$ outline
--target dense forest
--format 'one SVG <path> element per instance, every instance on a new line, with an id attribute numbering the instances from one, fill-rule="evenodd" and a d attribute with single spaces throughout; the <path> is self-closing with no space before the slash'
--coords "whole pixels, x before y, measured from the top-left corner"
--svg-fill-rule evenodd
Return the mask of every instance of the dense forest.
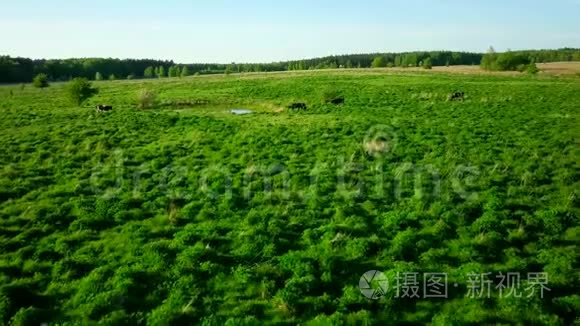
<path id="1" fill-rule="evenodd" d="M 429 52 L 417 51 L 415 52 L 357 54 L 332 56 L 294 61 L 267 63 L 193 64 L 177 64 L 172 61 L 165 61 L 146 59 L 81 58 L 75 59 L 39 59 L 35 60 L 27 58 L 4 56 L 0 56 L 0 83 L 15 83 L 30 82 L 36 74 L 47 74 L 52 81 L 68 80 L 74 77 L 83 77 L 96 80 L 103 79 L 122 79 L 172 77 L 202 74 L 298 70 L 344 68 L 397 67 L 460 65 L 479 65 L 486 54 L 478 53 L 443 51 L 433 51 Z M 514 51 L 506 52 L 520 61 L 537 63 L 567 61 L 580 61 L 580 49 L 565 48 L 554 50 L 536 50 Z"/>

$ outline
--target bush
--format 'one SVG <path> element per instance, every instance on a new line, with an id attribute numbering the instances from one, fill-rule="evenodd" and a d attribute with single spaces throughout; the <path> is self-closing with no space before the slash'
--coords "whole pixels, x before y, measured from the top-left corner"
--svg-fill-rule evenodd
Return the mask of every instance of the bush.
<path id="1" fill-rule="evenodd" d="M 98 81 L 104 80 L 103 79 L 103 77 L 101 73 L 100 72 L 96 72 L 95 76 L 95 80 Z"/>
<path id="2" fill-rule="evenodd" d="M 527 67 L 531 62 L 529 58 L 525 55 L 511 52 L 507 52 L 499 54 L 497 54 L 491 51 L 482 57 L 481 66 L 483 69 L 495 71 L 525 71 Z"/>
<path id="3" fill-rule="evenodd" d="M 143 109 L 151 108 L 152 107 L 156 104 L 156 100 L 157 96 L 153 91 L 147 89 L 143 89 L 138 92 L 137 97 L 137 104 L 138 108 Z"/>
<path id="4" fill-rule="evenodd" d="M 148 66 L 144 71 L 144 78 L 153 78 L 155 75 L 155 68 L 151 66 Z"/>
<path id="5" fill-rule="evenodd" d="M 378 56 L 374 58 L 371 65 L 372 68 L 376 68 L 385 67 L 386 65 L 385 58 L 382 56 Z"/>
<path id="6" fill-rule="evenodd" d="M 327 89 L 323 91 L 321 96 L 322 98 L 323 103 L 325 103 L 327 104 L 332 102 L 337 99 L 342 98 L 343 98 L 341 94 L 338 90 L 334 89 Z"/>
<path id="7" fill-rule="evenodd" d="M 186 77 L 191 75 L 191 73 L 188 67 L 189 66 L 184 66 L 181 71 L 181 77 Z"/>
<path id="8" fill-rule="evenodd" d="M 430 58 L 427 58 L 423 61 L 422 66 L 425 69 L 432 69 L 432 62 Z"/>
<path id="9" fill-rule="evenodd" d="M 48 80 L 48 76 L 46 74 L 42 73 L 37 75 L 36 75 L 33 80 L 33 86 L 39 88 L 44 88 L 49 86 Z"/>
<path id="10" fill-rule="evenodd" d="M 178 66 L 170 66 L 168 70 L 168 77 L 178 77 L 181 73 L 181 72 Z"/>
<path id="11" fill-rule="evenodd" d="M 79 106 L 85 101 L 89 98 L 98 93 L 98 89 L 92 87 L 92 84 L 85 78 L 75 78 L 69 82 L 65 87 L 65 91 L 72 103 Z"/>
<path id="12" fill-rule="evenodd" d="M 529 74 L 535 75 L 536 74 L 540 71 L 539 70 L 535 63 L 530 63 L 526 68 L 526 72 Z"/>

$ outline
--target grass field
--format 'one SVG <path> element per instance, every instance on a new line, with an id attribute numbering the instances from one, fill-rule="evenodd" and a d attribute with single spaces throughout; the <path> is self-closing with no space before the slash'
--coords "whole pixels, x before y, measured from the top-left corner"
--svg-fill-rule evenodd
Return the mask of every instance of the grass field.
<path id="1" fill-rule="evenodd" d="M 19 325 L 58 324 L 159 325 L 198 324 L 213 325 L 310 324 L 314 325 L 427 324 L 533 324 L 570 325 L 580 313 L 578 258 L 579 225 L 578 220 L 580 79 L 573 77 L 483 75 L 366 70 L 362 71 L 326 71 L 97 82 L 100 93 L 78 109 L 67 102 L 60 83 L 45 89 L 15 86 L 0 88 L 0 323 Z M 137 93 L 146 88 L 159 94 L 156 108 L 137 110 Z M 375 269 L 387 278 L 374 279 L 367 293 L 362 275 Z M 325 92 L 344 96 L 344 105 L 324 104 Z M 309 108 L 300 112 L 283 109 L 292 102 L 305 102 Z M 97 104 L 112 104 L 113 112 L 99 115 L 93 108 Z M 239 116 L 228 113 L 231 108 L 250 108 L 254 114 Z M 454 91 L 464 91 L 465 99 L 451 102 L 447 96 Z M 429 273 L 443 277 L 435 283 Z"/>

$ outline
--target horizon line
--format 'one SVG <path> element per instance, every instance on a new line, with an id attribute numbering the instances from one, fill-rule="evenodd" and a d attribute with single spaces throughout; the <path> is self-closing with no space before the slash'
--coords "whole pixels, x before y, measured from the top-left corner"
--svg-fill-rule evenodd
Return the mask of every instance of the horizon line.
<path id="1" fill-rule="evenodd" d="M 239 62 L 233 61 L 227 62 L 190 62 L 186 63 L 182 62 L 177 62 L 173 59 L 152 58 L 118 57 L 106 57 L 102 56 L 98 57 L 83 56 L 75 57 L 46 58 L 25 56 L 6 54 L 0 54 L 0 57 L 5 56 L 5 57 L 14 58 L 29 59 L 35 61 L 64 60 L 98 59 L 127 60 L 134 60 L 143 61 L 147 60 L 156 61 L 163 61 L 170 62 L 174 64 L 185 65 L 191 65 L 202 64 L 209 65 L 214 64 L 218 65 L 239 64 L 272 64 L 279 63 L 296 62 L 329 58 L 362 55 L 383 55 L 417 53 L 446 52 L 457 53 L 479 54 L 484 55 L 486 52 L 462 50 L 443 50 L 412 50 L 406 51 L 384 52 L 347 53 L 312 57 L 297 59 L 291 59 L 274 61 L 252 62 Z M 535 49 L 531 48 L 513 49 L 509 48 L 503 51 L 494 51 L 497 53 L 516 52 L 539 51 L 575 50 L 580 51 L 580 48 L 570 47 L 564 46 L 566 47 L 550 48 L 539 48 Z"/>

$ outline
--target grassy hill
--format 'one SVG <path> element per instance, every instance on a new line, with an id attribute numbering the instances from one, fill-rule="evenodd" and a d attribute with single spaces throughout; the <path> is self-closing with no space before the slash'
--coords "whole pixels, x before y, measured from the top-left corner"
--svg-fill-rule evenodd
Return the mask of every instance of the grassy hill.
<path id="1" fill-rule="evenodd" d="M 578 115 L 580 107 L 580 84 L 577 78 L 372 71 L 327 71 L 178 78 L 155 80 L 94 82 L 101 92 L 80 108 L 68 104 L 61 83 L 45 89 L 15 86 L 0 86 L 0 323 L 24 324 L 204 324 L 208 325 L 309 324 L 322 325 L 387 323 L 480 324 L 571 324 L 580 311 L 577 247 L 579 239 Z M 362 275 L 371 269 L 383 272 L 389 282 L 386 291 L 369 300 L 360 289 Z M 427 272 L 444 276 L 446 298 L 426 298 L 433 285 Z M 152 109 L 137 110 L 137 93 L 145 88 L 159 95 Z M 112 104 L 113 112 L 99 115 L 92 107 L 97 104 Z M 308 109 L 294 112 L 284 108 L 292 102 L 306 102 Z M 233 108 L 252 108 L 253 114 L 238 116 L 228 112 Z M 329 96 L 345 98 L 343 106 L 324 103 Z M 448 100 L 455 90 L 465 93 L 463 100 Z M 385 284 L 374 280 L 370 289 L 383 290 Z"/>

